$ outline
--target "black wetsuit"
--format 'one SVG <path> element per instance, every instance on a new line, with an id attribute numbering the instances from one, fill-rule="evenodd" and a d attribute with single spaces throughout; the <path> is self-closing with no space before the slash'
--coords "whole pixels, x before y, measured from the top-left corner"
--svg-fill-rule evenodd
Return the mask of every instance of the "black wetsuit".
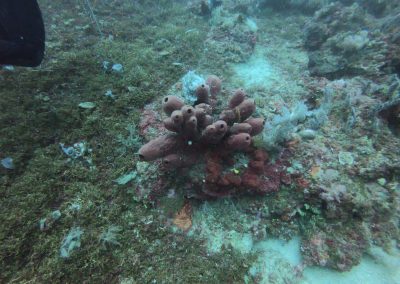
<path id="1" fill-rule="evenodd" d="M 26 66 L 33 67 L 39 65 L 43 58 L 45 46 L 45 33 L 44 26 L 40 9 L 36 0 L 0 0 L 0 64 Z"/>

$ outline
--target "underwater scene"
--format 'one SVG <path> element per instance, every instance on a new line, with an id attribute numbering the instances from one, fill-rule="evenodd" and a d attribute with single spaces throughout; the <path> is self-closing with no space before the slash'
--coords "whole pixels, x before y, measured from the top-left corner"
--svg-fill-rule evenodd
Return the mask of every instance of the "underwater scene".
<path id="1" fill-rule="evenodd" d="M 186 0 L 0 0 L 0 283 L 169 283 L 400 284 L 400 0 Z"/>

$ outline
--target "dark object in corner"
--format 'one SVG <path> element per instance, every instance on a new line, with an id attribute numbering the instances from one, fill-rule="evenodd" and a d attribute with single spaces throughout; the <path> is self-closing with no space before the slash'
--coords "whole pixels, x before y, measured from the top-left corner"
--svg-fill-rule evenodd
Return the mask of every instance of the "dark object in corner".
<path id="1" fill-rule="evenodd" d="M 38 66 L 42 61 L 44 55 L 45 43 L 45 31 L 41 12 L 36 0 L 0 0 L 0 64 L 30 67 Z"/>
<path id="2" fill-rule="evenodd" d="M 384 119 L 387 123 L 389 128 L 395 136 L 400 136 L 400 97 L 397 98 L 382 105 L 378 110 L 378 114 L 380 118 Z"/>

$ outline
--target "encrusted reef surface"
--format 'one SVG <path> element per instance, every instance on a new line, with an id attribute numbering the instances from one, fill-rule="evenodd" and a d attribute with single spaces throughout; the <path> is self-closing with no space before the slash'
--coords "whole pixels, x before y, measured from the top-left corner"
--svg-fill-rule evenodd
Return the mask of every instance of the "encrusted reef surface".
<path id="1" fill-rule="evenodd" d="M 357 75 L 374 76 L 399 72 L 399 29 L 397 24 L 399 20 L 399 7 L 395 8 L 386 16 L 381 18 L 377 18 L 361 6 L 362 4 L 355 3 L 347 6 L 339 2 L 334 2 L 323 7 L 314 14 L 313 18 L 308 21 L 304 28 L 305 46 L 309 53 L 310 60 L 309 65 L 310 71 L 312 75 L 323 76 L 329 78 L 338 78 Z"/>
<path id="2" fill-rule="evenodd" d="M 399 2 L 389 0 L 323 1 L 315 0 L 127 1 L 59 1 L 41 0 L 41 6 L 47 30 L 46 57 L 39 68 L 0 67 L 0 283 L 318 283 L 321 278 L 333 284 L 339 279 L 346 283 L 399 283 L 400 119 L 400 33 Z"/>
<path id="3" fill-rule="evenodd" d="M 247 96 L 245 90 L 241 88 L 231 91 L 232 95 L 229 99 L 229 91 L 225 88 L 221 94 L 221 80 L 217 77 L 212 75 L 207 78 L 206 83 L 198 85 L 194 91 L 196 99 L 194 106 L 186 105 L 180 97 L 184 97 L 183 90 L 178 91 L 175 87 L 176 95 L 170 95 L 163 98 L 161 107 L 156 105 L 152 108 L 162 108 L 166 117 L 163 121 L 163 126 L 170 132 L 153 139 L 139 149 L 139 156 L 142 160 L 149 161 L 160 159 L 160 171 L 178 171 L 177 175 L 183 180 L 189 190 L 187 194 L 192 197 L 204 198 L 209 197 L 222 197 L 247 194 L 264 194 L 278 191 L 281 183 L 290 183 L 291 177 L 286 171 L 289 161 L 289 153 L 282 154 L 279 159 L 272 161 L 265 150 L 254 146 L 253 139 L 264 130 L 264 118 L 251 116 L 256 110 L 255 102 Z M 213 115 L 215 109 L 222 109 L 219 115 Z M 156 127 L 157 121 L 153 120 L 151 127 Z M 227 105 L 220 103 L 227 100 Z M 144 120 L 148 120 L 148 117 L 144 116 Z"/>

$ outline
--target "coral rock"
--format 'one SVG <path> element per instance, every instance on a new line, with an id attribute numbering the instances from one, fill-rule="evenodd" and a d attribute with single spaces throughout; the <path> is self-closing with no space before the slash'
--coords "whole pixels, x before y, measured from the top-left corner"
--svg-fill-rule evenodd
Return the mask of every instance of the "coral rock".
<path id="1" fill-rule="evenodd" d="M 277 191 L 282 183 L 291 184 L 290 176 L 285 176 L 285 166 L 282 162 L 282 155 L 278 163 L 267 164 L 268 156 L 263 150 L 257 150 L 252 147 L 252 136 L 259 134 L 264 128 L 264 118 L 250 118 L 256 108 L 254 100 L 246 99 L 246 95 L 243 89 L 239 89 L 234 92 L 233 96 L 228 102 L 228 108 L 220 112 L 220 119 L 213 123 L 213 109 L 207 102 L 217 105 L 215 97 L 221 90 L 221 80 L 215 76 L 210 76 L 207 80 L 207 84 L 202 84 L 196 89 L 197 103 L 194 107 L 190 105 L 186 105 L 176 96 L 166 96 L 163 101 L 163 110 L 169 116 L 163 121 L 166 129 L 177 133 L 164 136 L 154 139 L 142 147 L 139 151 L 140 158 L 149 162 L 162 157 L 162 170 L 179 170 L 183 175 L 186 168 L 195 164 L 198 166 L 187 174 L 186 180 L 192 189 L 191 194 L 201 198 L 230 196 L 239 193 L 258 193 L 263 194 Z M 248 161 L 248 168 L 231 171 L 237 167 L 238 157 L 231 152 L 241 151 Z M 205 173 L 201 172 L 201 167 L 205 167 Z"/>
<path id="2" fill-rule="evenodd" d="M 230 184 L 234 186 L 240 186 L 242 181 L 240 177 L 241 176 L 236 175 L 232 173 L 227 173 L 224 177 L 229 183 Z"/>
<path id="3" fill-rule="evenodd" d="M 262 161 L 264 162 L 268 160 L 268 154 L 264 151 L 260 149 L 256 149 L 254 152 L 254 160 L 258 161 Z"/>
<path id="4" fill-rule="evenodd" d="M 216 183 L 218 180 L 222 170 L 222 167 L 220 163 L 216 160 L 212 159 L 209 159 L 208 158 L 206 167 L 207 171 L 206 181 L 209 183 Z"/>
<path id="5" fill-rule="evenodd" d="M 242 179 L 242 184 L 247 187 L 253 188 L 257 188 L 260 186 L 261 182 L 258 176 L 255 174 L 248 172 L 247 172 L 243 174 Z"/>
<path id="6" fill-rule="evenodd" d="M 254 172 L 258 174 L 262 174 L 264 171 L 264 162 L 262 161 L 256 161 L 252 160 L 254 161 L 250 161 L 249 166 Z"/>
<path id="7" fill-rule="evenodd" d="M 223 177 L 220 177 L 217 183 L 219 185 L 224 186 L 228 186 L 230 183 L 228 179 L 227 180 L 225 176 L 221 176 Z"/>
<path id="8" fill-rule="evenodd" d="M 286 185 L 290 185 L 292 182 L 292 180 L 290 175 L 284 172 L 281 172 L 280 175 L 280 179 L 282 183 Z"/>
<path id="9" fill-rule="evenodd" d="M 173 224 L 178 227 L 182 230 L 184 231 L 188 231 L 191 228 L 192 224 L 192 218 L 191 216 L 192 212 L 192 208 L 189 202 L 186 202 L 184 206 L 182 208 L 175 216 L 173 220 Z"/>

